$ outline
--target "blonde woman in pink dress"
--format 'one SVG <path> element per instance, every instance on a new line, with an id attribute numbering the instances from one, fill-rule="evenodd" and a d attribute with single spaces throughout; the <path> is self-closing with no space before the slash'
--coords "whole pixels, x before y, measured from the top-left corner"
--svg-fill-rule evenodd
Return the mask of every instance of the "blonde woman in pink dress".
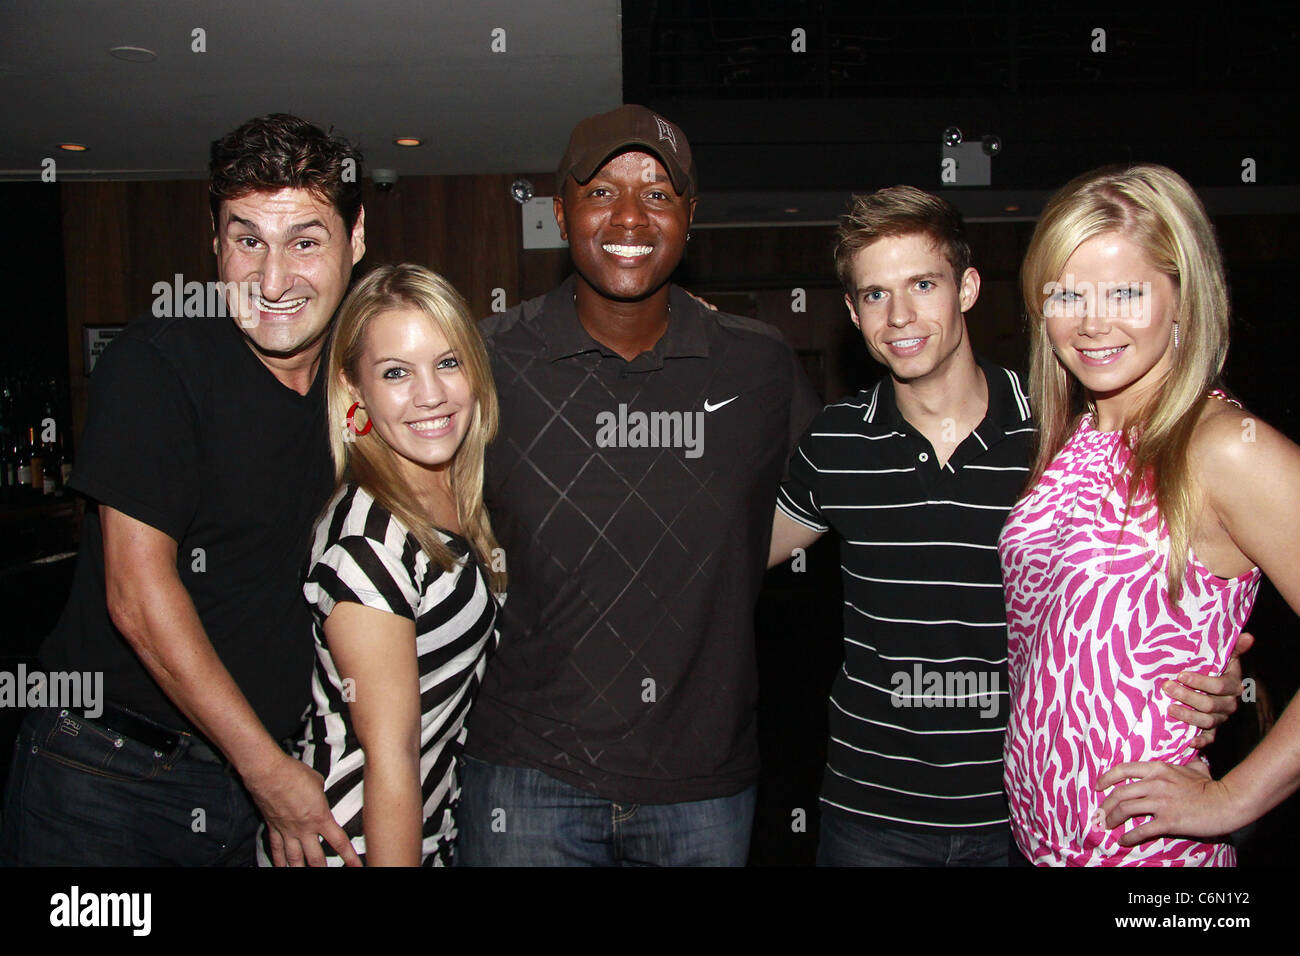
<path id="1" fill-rule="evenodd" d="M 1040 429 L 1028 491 L 1013 510 L 999 540 L 1008 614 L 1011 711 L 1005 746 L 1005 782 L 1015 843 L 1035 865 L 1236 865 L 1225 836 L 1268 811 L 1300 786 L 1300 705 L 1293 704 L 1249 757 L 1218 781 L 1190 744 L 1198 729 L 1169 716 L 1163 682 L 1186 670 L 1218 673 L 1226 664 L 1254 602 L 1262 570 L 1295 611 L 1300 608 L 1300 449 L 1217 388 L 1228 346 L 1228 302 L 1220 252 L 1209 219 L 1188 183 L 1168 168 L 1142 165 L 1091 172 L 1071 182 L 1050 200 L 1035 230 L 1021 276 L 1032 334 L 1030 395 Z"/>

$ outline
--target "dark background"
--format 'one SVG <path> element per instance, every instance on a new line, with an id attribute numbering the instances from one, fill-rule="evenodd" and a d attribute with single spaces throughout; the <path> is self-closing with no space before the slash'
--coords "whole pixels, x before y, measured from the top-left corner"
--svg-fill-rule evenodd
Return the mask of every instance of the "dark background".
<path id="1" fill-rule="evenodd" d="M 1008 1 L 931 6 L 682 2 L 623 5 L 624 102 L 644 102 L 680 124 L 691 140 L 701 174 L 700 220 L 677 280 L 725 308 L 778 324 L 800 353 L 827 402 L 869 386 L 880 374 L 846 320 L 830 259 L 834 220 L 852 193 L 904 182 L 937 191 L 941 131 L 955 125 L 971 140 L 992 132 L 1003 141 L 988 187 L 948 188 L 944 194 L 966 212 L 984 289 L 968 320 L 977 349 L 1005 366 L 1023 367 L 1026 339 L 1015 281 L 1042 200 L 1068 179 L 1100 164 L 1138 160 L 1166 163 L 1192 181 L 1213 215 L 1227 260 L 1234 312 L 1226 382 L 1252 411 L 1300 441 L 1296 363 L 1300 353 L 1293 289 L 1300 272 L 1300 177 L 1295 157 L 1297 18 L 1295 4 L 1232 5 L 1233 10 L 1099 3 L 1069 14 Z M 84 417 L 86 382 L 79 353 L 83 326 L 125 322 L 150 306 L 152 284 L 183 271 L 187 278 L 213 279 L 203 182 L 0 183 L 0 248 L 8 309 L 0 374 L 59 381 L 59 416 L 76 431 Z M 841 660 L 838 550 L 826 539 L 810 551 L 807 572 L 772 571 L 758 610 L 762 773 L 752 864 L 810 863 L 815 852 L 818 790 L 825 753 L 827 693 Z M 416 260 L 445 273 L 485 315 L 493 288 L 505 288 L 509 305 L 551 287 L 568 271 L 565 251 L 523 251 L 507 175 L 405 177 L 386 195 L 366 184 L 368 264 Z M 27 661 L 63 606 L 72 561 L 30 562 L 66 549 L 67 543 L 53 525 L 1 516 L 0 599 L 0 670 Z M 1300 683 L 1297 618 L 1266 582 L 1248 628 L 1260 638 L 1246 665 L 1263 692 L 1224 728 L 1211 756 L 1218 776 L 1249 752 L 1269 714 L 1279 714 Z M 1300 806 L 1293 798 L 1242 837 L 1242 865 L 1291 863 Z M 0 740 L 16 726 L 18 712 L 0 709 Z M 1091 30 L 1107 30 L 1107 53 L 1090 52 Z M 808 53 L 791 52 L 791 30 L 805 30 Z M 1244 157 L 1256 160 L 1256 183 L 1240 179 Z M 790 311 L 794 289 L 807 292 L 807 312 Z M 547 192 L 549 172 L 520 170 Z M 792 827 L 798 809 L 806 812 L 806 829 Z"/>

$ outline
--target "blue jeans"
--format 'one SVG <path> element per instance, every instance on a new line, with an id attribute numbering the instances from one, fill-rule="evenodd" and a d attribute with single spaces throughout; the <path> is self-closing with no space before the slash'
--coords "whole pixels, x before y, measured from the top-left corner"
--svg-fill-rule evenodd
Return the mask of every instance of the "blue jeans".
<path id="1" fill-rule="evenodd" d="M 821 817 L 817 866 L 1007 867 L 1010 839 L 1009 826 L 990 832 L 927 833 L 883 827 L 850 819 L 824 808 Z"/>
<path id="2" fill-rule="evenodd" d="M 227 765 L 202 762 L 184 754 L 185 744 L 167 754 L 118 734 L 101 722 L 84 720 L 74 712 L 47 708 L 30 711 L 25 717 L 16 742 L 4 804 L 0 848 L 0 865 L 45 866 L 235 866 L 252 865 L 259 815 L 236 773 Z"/>
<path id="3" fill-rule="evenodd" d="M 572 786 L 535 769 L 500 766 L 464 757 L 461 772 L 462 796 L 456 815 L 458 835 L 455 857 L 456 866 L 743 866 L 747 858 L 757 787 L 723 798 L 658 805 L 618 804 Z"/>

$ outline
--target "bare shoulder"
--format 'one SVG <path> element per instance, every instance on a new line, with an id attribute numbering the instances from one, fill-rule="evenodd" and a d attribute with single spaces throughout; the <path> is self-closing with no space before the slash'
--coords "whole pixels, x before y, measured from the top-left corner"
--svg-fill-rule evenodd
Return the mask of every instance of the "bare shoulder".
<path id="1" fill-rule="evenodd" d="M 1217 398 L 1207 398 L 1189 445 L 1189 459 L 1198 478 L 1214 498 L 1215 491 L 1246 492 L 1263 480 L 1287 473 L 1300 474 L 1300 449 L 1284 435 L 1247 409 Z"/>

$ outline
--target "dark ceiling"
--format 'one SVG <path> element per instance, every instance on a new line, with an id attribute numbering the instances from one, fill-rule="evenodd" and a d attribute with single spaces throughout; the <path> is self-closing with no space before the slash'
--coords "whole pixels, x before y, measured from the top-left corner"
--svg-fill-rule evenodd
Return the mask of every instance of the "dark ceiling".
<path id="1" fill-rule="evenodd" d="M 1254 159 L 1256 192 L 1269 191 L 1269 203 L 1296 204 L 1300 167 L 1296 160 L 1297 54 L 1300 50 L 1300 5 L 1293 3 L 1157 4 L 1087 3 L 1059 13 L 1050 5 L 1003 0 L 950 4 L 785 3 L 665 0 L 623 4 L 623 99 L 648 103 L 682 124 L 696 150 L 705 190 L 853 190 L 901 182 L 938 187 L 941 131 L 956 125 L 970 141 L 991 133 L 1000 137 L 1004 150 L 992 160 L 992 191 L 1050 191 L 1082 171 L 1108 163 L 1147 159 L 1173 166 L 1201 189 L 1242 187 L 1243 160 Z"/>
<path id="2" fill-rule="evenodd" d="M 89 152 L 58 155 L 58 178 L 202 178 L 210 139 L 251 115 L 274 110 L 296 112 L 360 141 L 370 168 L 389 167 L 404 175 L 531 173 L 552 169 L 575 120 L 623 101 L 648 103 L 681 124 L 696 150 L 704 196 L 698 224 L 830 222 L 850 193 L 902 182 L 939 189 L 942 130 L 957 126 L 970 143 L 992 134 L 1002 140 L 987 186 L 951 186 L 951 197 L 969 217 L 1034 217 L 1046 195 L 1077 173 L 1108 163 L 1150 159 L 1174 167 L 1196 185 L 1213 212 L 1300 212 L 1296 125 L 1299 3 L 1129 4 L 1105 0 L 1067 6 L 1011 0 L 960 3 L 774 2 L 759 0 L 483 0 L 471 5 L 448 0 L 259 0 L 255 30 L 241 5 L 189 0 L 1 0 L 0 5 L 0 180 L 35 181 L 59 141 L 87 142 Z M 108 52 L 121 43 L 155 50 L 153 62 L 124 62 Z M 420 149 L 402 150 L 392 139 L 413 133 L 426 139 Z M 203 56 L 192 50 L 191 33 L 199 25 L 207 31 Z M 510 41 L 499 54 L 490 43 L 498 28 Z M 1253 161 L 1255 182 L 1241 181 L 1245 160 Z"/>
<path id="3" fill-rule="evenodd" d="M 624 92 L 654 99 L 836 99 L 896 97 L 999 96 L 1160 93 L 1257 93 L 1295 84 L 1296 4 L 1279 2 L 1250 4 L 1089 2 L 1063 11 L 1058 5 L 1000 0 L 959 3 L 780 3 L 733 0 L 659 0 L 623 4 Z M 794 53 L 792 31 L 802 28 L 807 52 Z M 1106 51 L 1092 51 L 1095 29 L 1106 30 Z"/>

